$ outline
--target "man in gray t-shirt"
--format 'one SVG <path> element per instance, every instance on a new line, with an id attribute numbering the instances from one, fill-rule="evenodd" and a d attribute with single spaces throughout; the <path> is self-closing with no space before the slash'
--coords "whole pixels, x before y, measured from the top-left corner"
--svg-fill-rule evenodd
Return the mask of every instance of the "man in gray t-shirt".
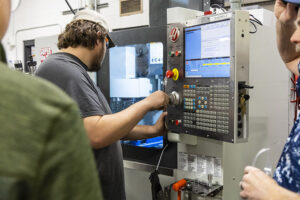
<path id="1" fill-rule="evenodd" d="M 122 152 L 119 140 L 124 138 L 135 140 L 159 136 L 165 133 L 164 123 L 165 111 L 160 117 L 154 126 L 142 126 L 137 124 L 148 111 L 164 108 L 168 104 L 169 100 L 168 96 L 162 91 L 157 91 L 141 101 L 118 113 L 112 114 L 108 104 L 104 96 L 88 75 L 87 71 L 95 71 L 99 70 L 107 49 L 112 43 L 108 36 L 108 27 L 106 22 L 100 14 L 94 11 L 88 10 L 84 10 L 77 13 L 72 21 L 67 25 L 65 30 L 59 37 L 58 46 L 60 52 L 52 55 L 43 62 L 35 74 L 52 82 L 60 87 L 76 101 L 80 109 L 86 131 L 95 154 L 99 175 L 102 185 L 103 193 L 105 200 L 122 200 L 126 199 L 125 195 Z"/>

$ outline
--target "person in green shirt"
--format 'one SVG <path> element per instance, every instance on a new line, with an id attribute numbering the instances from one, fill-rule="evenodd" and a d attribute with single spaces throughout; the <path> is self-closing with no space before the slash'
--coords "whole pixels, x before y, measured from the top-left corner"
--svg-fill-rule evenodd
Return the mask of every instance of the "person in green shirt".
<path id="1" fill-rule="evenodd" d="M 48 82 L 35 77 L 29 76 L 22 73 L 10 70 L 5 63 L 0 62 L 0 200 L 15 200 L 20 199 L 25 200 L 29 199 L 36 200 L 102 200 L 102 193 L 100 187 L 95 163 L 87 136 L 84 130 L 77 106 L 66 94 L 55 86 Z M 0 41 L 3 37 L 8 25 L 10 10 L 10 0 L 0 0 Z M 0 52 L 2 56 L 5 52 Z"/>

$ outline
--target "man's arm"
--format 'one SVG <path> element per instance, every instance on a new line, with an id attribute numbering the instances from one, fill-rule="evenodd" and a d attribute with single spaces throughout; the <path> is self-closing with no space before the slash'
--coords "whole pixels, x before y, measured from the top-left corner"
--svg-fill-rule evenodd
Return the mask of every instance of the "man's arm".
<path id="1" fill-rule="evenodd" d="M 239 195 L 243 198 L 251 200 L 300 200 L 300 195 L 296 193 L 290 191 L 280 186 L 269 176 L 260 170 L 254 167 L 248 166 L 247 168 L 246 166 L 244 173 L 245 173 L 243 178 L 240 184 L 242 190 Z"/>
<path id="2" fill-rule="evenodd" d="M 101 116 L 95 116 L 87 117 L 83 119 L 86 130 L 91 143 L 94 148 L 102 148 L 115 142 L 123 138 L 139 138 L 138 134 L 140 134 L 144 130 L 151 135 L 155 130 L 147 126 L 143 127 L 136 126 L 138 122 L 142 119 L 147 112 L 153 110 L 161 109 L 167 106 L 169 101 L 168 95 L 161 91 L 153 92 L 150 96 L 139 102 L 134 104 L 126 109 L 120 112 L 113 114 Z M 135 129 L 131 132 L 134 127 Z"/>
<path id="3" fill-rule="evenodd" d="M 166 112 L 163 112 L 160 116 L 156 123 L 152 126 L 144 125 L 137 125 L 130 131 L 126 137 L 122 139 L 134 140 L 137 140 L 150 138 L 164 135 L 167 131 L 165 127 L 165 120 L 164 120 L 167 114 Z"/>
<path id="4" fill-rule="evenodd" d="M 277 37 L 277 41 L 278 49 L 282 59 L 286 65 L 286 66 L 290 71 L 296 75 L 299 75 L 298 68 L 299 59 L 300 55 L 300 52 L 298 52 L 297 53 L 295 44 L 290 41 L 290 39 L 296 29 L 295 22 L 297 14 L 295 10 L 295 6 L 293 4 L 289 4 L 289 2 L 287 5 L 282 2 L 282 0 L 276 0 L 275 6 L 274 8 L 274 12 L 277 19 L 276 27 Z"/>

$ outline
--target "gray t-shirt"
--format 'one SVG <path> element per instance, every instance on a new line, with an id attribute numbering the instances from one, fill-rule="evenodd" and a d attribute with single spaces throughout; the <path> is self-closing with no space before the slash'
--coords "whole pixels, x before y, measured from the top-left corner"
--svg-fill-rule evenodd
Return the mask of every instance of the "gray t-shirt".
<path id="1" fill-rule="evenodd" d="M 87 72 L 87 66 L 79 59 L 75 55 L 59 52 L 61 53 L 56 53 L 48 57 L 40 66 L 36 72 L 36 75 L 46 79 L 55 84 L 67 93 L 72 98 L 76 101 L 79 107 L 82 118 L 107 114 L 111 114 L 111 111 L 107 102 L 103 94 L 93 81 L 92 81 Z M 122 151 L 120 143 L 119 141 L 106 147 L 99 149 L 94 149 L 94 154 L 95 156 L 103 193 L 105 200 L 125 200 L 124 173 Z"/>

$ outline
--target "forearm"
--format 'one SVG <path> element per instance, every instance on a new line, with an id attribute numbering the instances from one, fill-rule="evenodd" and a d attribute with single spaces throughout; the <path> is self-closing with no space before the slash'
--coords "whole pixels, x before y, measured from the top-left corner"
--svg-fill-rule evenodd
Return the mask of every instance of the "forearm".
<path id="1" fill-rule="evenodd" d="M 157 136 L 159 136 L 159 134 L 157 130 L 156 132 L 154 126 L 142 125 L 136 125 L 128 134 L 125 138 L 122 139 L 129 140 L 138 140 L 150 138 Z"/>
<path id="2" fill-rule="evenodd" d="M 88 134 L 88 136 L 91 141 L 93 148 L 102 148 L 117 141 L 118 140 L 126 137 L 129 133 L 150 109 L 145 101 L 141 101 L 137 103 L 120 112 L 113 114 L 101 116 L 91 117 L 84 119 L 84 123 Z"/>
<path id="3" fill-rule="evenodd" d="M 280 188 L 278 191 L 277 189 L 278 193 L 279 194 L 275 195 L 275 199 L 281 200 L 285 199 L 283 200 L 300 200 L 300 195 L 291 191 L 288 190 L 284 188 L 279 186 Z"/>

